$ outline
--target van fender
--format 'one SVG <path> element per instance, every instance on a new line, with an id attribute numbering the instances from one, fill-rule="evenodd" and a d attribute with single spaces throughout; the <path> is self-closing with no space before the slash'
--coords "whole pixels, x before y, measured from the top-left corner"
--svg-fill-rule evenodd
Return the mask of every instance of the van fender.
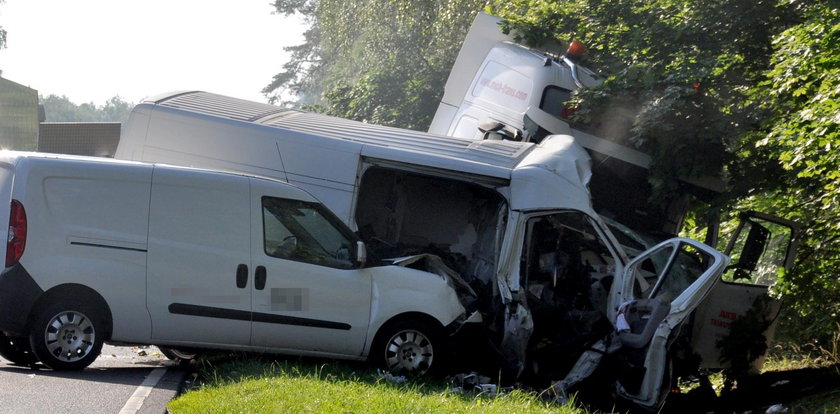
<path id="1" fill-rule="evenodd" d="M 372 277 L 371 308 L 370 321 L 365 346 L 365 354 L 369 351 L 373 340 L 376 334 L 383 325 L 394 318 L 404 314 L 424 314 L 436 320 L 441 326 L 446 327 L 459 320 L 464 320 L 466 311 L 454 289 L 450 285 L 444 277 L 436 274 L 398 266 L 391 266 L 370 268 Z"/>

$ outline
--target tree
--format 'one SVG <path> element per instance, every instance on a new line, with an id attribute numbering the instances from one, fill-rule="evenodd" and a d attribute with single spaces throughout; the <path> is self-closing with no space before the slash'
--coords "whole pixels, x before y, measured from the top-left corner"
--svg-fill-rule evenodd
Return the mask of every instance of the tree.
<path id="1" fill-rule="evenodd" d="M 0 49 L 6 48 L 6 44 L 7 32 L 1 25 L 0 28 Z M 4 0 L 0 0 L 0 4 L 4 4 Z M 2 75 L 2 70 L 0 70 L 0 75 Z"/>
<path id="2" fill-rule="evenodd" d="M 661 198 L 667 198 L 679 184 L 678 177 L 719 175 L 723 168 L 733 162 L 743 134 L 757 127 L 761 113 L 747 103 L 744 91 L 759 80 L 769 58 L 773 36 L 794 22 L 796 17 L 790 8 L 778 7 L 775 1 L 765 0 L 733 3 L 715 0 L 620 0 L 616 1 L 578 0 L 534 3 L 526 0 L 514 0 L 491 10 L 507 19 L 506 29 L 518 32 L 523 40 L 533 45 L 554 41 L 564 44 L 577 39 L 590 47 L 586 64 L 608 76 L 602 87 L 581 90 L 575 101 L 580 107 L 576 119 L 600 136 L 640 148 L 654 157 L 650 180 L 656 194 Z"/>
<path id="3" fill-rule="evenodd" d="M 72 102 L 65 96 L 50 95 L 41 99 L 45 112 L 47 122 L 125 122 L 127 119 L 134 104 L 123 101 L 119 96 L 112 97 L 102 106 L 97 106 L 93 103 L 84 103 L 78 106 Z"/>
<path id="4" fill-rule="evenodd" d="M 399 1 L 277 0 L 275 4 L 278 14 L 302 13 L 312 25 L 305 35 L 305 43 L 288 49 L 293 58 L 263 91 L 277 100 L 282 91 L 290 91 L 299 95 L 302 105 L 319 105 L 320 109 L 330 114 L 374 123 L 420 129 L 427 128 L 443 90 L 443 85 L 471 21 L 484 2 L 475 0 L 431 2 L 404 0 Z"/>
<path id="5" fill-rule="evenodd" d="M 288 93 L 296 96 L 295 104 L 306 105 L 313 105 L 321 102 L 320 97 L 322 90 L 320 85 L 323 78 L 322 66 L 325 64 L 321 57 L 320 38 L 320 23 L 316 14 L 319 0 L 275 0 L 274 5 L 277 13 L 287 16 L 295 14 L 303 15 L 305 22 L 309 24 L 309 28 L 304 32 L 304 42 L 299 45 L 285 48 L 286 51 L 291 53 L 290 59 L 283 67 L 283 71 L 275 76 L 270 84 L 262 90 L 273 104 L 282 100 L 282 94 Z M 281 102 L 287 104 L 291 104 L 294 102 Z"/>
<path id="6" fill-rule="evenodd" d="M 802 222 L 806 230 L 794 272 L 781 279 L 777 289 L 787 297 L 802 319 L 798 325 L 799 333 L 827 342 L 830 333 L 840 328 L 840 206 L 840 59 L 840 8 L 836 1 L 797 5 L 803 10 L 803 21 L 776 36 L 766 78 L 751 89 L 752 99 L 768 116 L 760 129 L 744 139 L 754 148 L 741 156 L 752 157 L 756 154 L 770 154 L 770 159 L 779 163 L 784 170 L 780 185 L 762 192 L 757 191 L 741 201 L 742 205 L 753 208 L 765 208 Z"/>

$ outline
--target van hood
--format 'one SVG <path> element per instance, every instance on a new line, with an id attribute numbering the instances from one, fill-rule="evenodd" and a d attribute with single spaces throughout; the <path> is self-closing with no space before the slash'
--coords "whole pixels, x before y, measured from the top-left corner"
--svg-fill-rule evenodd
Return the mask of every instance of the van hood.
<path id="1" fill-rule="evenodd" d="M 465 308 L 468 303 L 472 303 L 477 296 L 476 292 L 472 288 L 458 273 L 446 265 L 439 256 L 431 254 L 421 254 L 417 255 L 388 259 L 385 261 L 398 266 L 411 268 L 438 275 L 444 279 L 456 292 Z"/>

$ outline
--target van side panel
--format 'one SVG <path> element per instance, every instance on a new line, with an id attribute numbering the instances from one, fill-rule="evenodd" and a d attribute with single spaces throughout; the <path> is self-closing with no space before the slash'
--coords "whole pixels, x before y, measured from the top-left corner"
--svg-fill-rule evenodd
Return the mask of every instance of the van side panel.
<path id="1" fill-rule="evenodd" d="M 355 224 L 351 217 L 351 208 L 356 178 L 360 160 L 361 144 L 337 140 L 329 140 L 291 131 L 279 131 L 277 144 L 286 169 L 288 182 L 309 192 L 336 214 L 339 218 L 355 230 Z"/>
<path id="2" fill-rule="evenodd" d="M 244 172 L 255 175 L 266 176 L 282 180 L 287 180 L 276 144 L 275 131 L 254 124 L 219 118 L 166 107 L 141 104 L 144 108 L 152 108 L 146 136 L 128 136 L 120 137 L 128 149 L 138 145 L 143 146 L 141 158 L 137 158 L 137 150 L 133 158 L 122 158 L 237 172 Z"/>
<path id="3" fill-rule="evenodd" d="M 362 144 L 324 138 L 290 130 L 279 129 L 258 124 L 227 119 L 147 103 L 138 105 L 132 112 L 139 115 L 131 119 L 123 133 L 116 157 L 119 158 L 236 172 L 268 177 L 289 182 L 313 194 L 347 224 L 354 228 L 350 210 Z M 147 111 L 150 115 L 148 121 L 142 116 Z"/>
<path id="4" fill-rule="evenodd" d="M 20 262 L 44 292 L 63 284 L 72 283 L 88 286 L 105 298 L 111 311 L 114 323 L 113 339 L 120 341 L 141 341 L 148 338 L 150 330 L 149 315 L 145 312 L 136 312 L 145 304 L 146 250 L 150 186 L 152 167 L 148 165 L 130 164 L 78 162 L 73 160 L 28 158 L 21 160 L 17 168 L 14 198 L 23 202 L 28 221 L 27 245 Z"/>

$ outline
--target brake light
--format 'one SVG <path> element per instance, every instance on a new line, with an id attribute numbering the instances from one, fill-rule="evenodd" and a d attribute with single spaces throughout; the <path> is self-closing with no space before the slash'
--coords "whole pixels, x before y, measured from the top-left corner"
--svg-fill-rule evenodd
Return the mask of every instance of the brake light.
<path id="1" fill-rule="evenodd" d="M 27 228 L 27 220 L 25 211 L 23 206 L 18 200 L 12 200 L 11 205 L 9 221 L 9 227 L 7 241 L 5 266 L 9 267 L 18 263 L 24 252 L 26 242 Z"/>

